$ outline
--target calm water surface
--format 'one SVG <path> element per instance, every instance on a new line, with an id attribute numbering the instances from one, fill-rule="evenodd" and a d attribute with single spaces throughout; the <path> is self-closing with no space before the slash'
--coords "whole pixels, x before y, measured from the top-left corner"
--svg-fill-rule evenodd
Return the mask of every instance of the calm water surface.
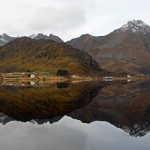
<path id="1" fill-rule="evenodd" d="M 109 82 L 87 83 L 60 83 L 49 85 L 36 85 L 32 86 L 28 85 L 20 86 L 8 86 L 4 85 L 0 87 L 0 143 L 2 150 L 128 150 L 150 150 L 150 133 L 149 135 L 150 127 L 150 81 L 138 82 L 128 82 L 130 83 L 125 82 Z"/>

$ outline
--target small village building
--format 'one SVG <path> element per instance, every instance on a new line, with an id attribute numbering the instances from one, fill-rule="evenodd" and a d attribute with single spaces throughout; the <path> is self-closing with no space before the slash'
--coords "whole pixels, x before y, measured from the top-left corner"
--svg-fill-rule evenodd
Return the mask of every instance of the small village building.
<path id="1" fill-rule="evenodd" d="M 127 75 L 127 78 L 131 78 L 131 75 Z"/>
<path id="2" fill-rule="evenodd" d="M 35 79 L 33 78 L 37 77 L 33 74 L 31 74 L 30 77 L 31 79 Z"/>
<path id="3" fill-rule="evenodd" d="M 75 78 L 76 78 L 76 75 L 73 75 L 70 77 Z"/>
<path id="4" fill-rule="evenodd" d="M 133 80 L 129 79 L 128 78 L 127 82 L 131 82 Z"/>
<path id="5" fill-rule="evenodd" d="M 34 81 L 31 81 L 30 84 L 31 86 L 36 85 Z"/>

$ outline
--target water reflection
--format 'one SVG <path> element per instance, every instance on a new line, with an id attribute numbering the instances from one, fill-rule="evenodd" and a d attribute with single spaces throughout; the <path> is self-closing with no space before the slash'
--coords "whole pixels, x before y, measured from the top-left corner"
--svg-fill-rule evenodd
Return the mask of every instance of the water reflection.
<path id="1" fill-rule="evenodd" d="M 130 83 L 114 83 L 101 89 L 97 96 L 96 96 L 90 104 L 85 107 L 75 111 L 70 114 L 71 117 L 81 120 L 83 122 L 89 123 L 95 121 L 106 121 L 122 129 L 126 132 L 133 136 L 143 136 L 149 132 L 150 130 L 150 82 L 134 82 Z"/>
<path id="2" fill-rule="evenodd" d="M 0 120 L 2 124 L 6 124 L 13 120 L 25 121 L 29 121 L 33 123 L 42 124 L 46 122 L 52 123 L 57 122 L 65 115 L 89 124 L 95 121 L 104 121 L 108 122 L 112 124 L 133 136 L 143 136 L 147 134 L 150 130 L 150 84 L 149 80 L 144 82 L 121 82 L 109 82 L 87 83 L 89 82 L 72 84 L 66 83 L 60 83 L 54 84 L 47 86 L 40 86 L 32 87 L 28 86 L 22 87 L 18 86 L 0 86 Z"/>
<path id="3" fill-rule="evenodd" d="M 26 87 L 6 86 L 1 86 L 0 89 L 0 106 L 1 118 L 6 118 L 8 119 L 3 119 L 5 124 L 10 118 L 12 118 L 16 120 L 25 121 L 29 121 L 34 119 L 38 120 L 45 122 L 45 119 L 60 120 L 58 119 L 52 119 L 55 118 L 60 118 L 65 115 L 69 113 L 78 108 L 83 107 L 89 103 L 98 93 L 99 89 L 104 88 L 105 84 L 100 85 L 97 83 L 78 83 L 74 84 L 62 83 L 56 83 L 58 84 L 54 84 L 47 86 Z M 3 114 L 5 114 L 10 117 L 8 118 L 3 116 Z"/>

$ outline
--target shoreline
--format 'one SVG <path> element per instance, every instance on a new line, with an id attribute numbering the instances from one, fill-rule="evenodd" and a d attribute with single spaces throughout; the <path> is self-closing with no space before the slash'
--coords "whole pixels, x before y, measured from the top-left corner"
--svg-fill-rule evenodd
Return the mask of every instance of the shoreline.
<path id="1" fill-rule="evenodd" d="M 103 82 L 116 83 L 114 82 L 127 83 L 145 81 L 149 81 L 150 79 L 150 78 L 142 78 L 144 77 L 140 78 L 116 78 L 116 76 L 113 80 L 112 78 L 110 79 L 105 79 L 105 81 L 102 77 L 98 78 L 84 78 L 84 81 L 83 78 L 78 79 L 72 78 L 74 79 L 66 78 L 60 78 L 56 77 L 58 78 L 53 79 L 55 78 L 44 80 L 37 80 L 28 78 L 22 79 L 13 79 L 15 78 L 11 79 L 6 79 L 0 80 L 0 86 L 28 86 L 32 87 L 31 86 L 35 87 L 40 86 L 49 86 L 55 84 L 74 84 L 90 82 L 92 83 L 93 82 Z"/>
<path id="2" fill-rule="evenodd" d="M 31 81 L 37 81 L 35 82 L 44 81 L 44 82 L 49 81 L 47 82 L 52 81 L 52 82 L 55 81 L 114 81 L 129 80 L 135 81 L 138 80 L 150 80 L 150 76 L 143 76 L 139 77 L 141 76 L 137 77 L 136 76 L 128 77 L 94 77 L 90 76 L 86 77 L 85 76 L 71 77 L 55 76 L 47 76 L 49 77 L 41 76 L 33 78 L 27 77 L 14 77 L 8 76 L 10 77 L 6 77 L 0 78 L 0 81 L 23 81 L 21 82 L 26 81 L 26 82 Z"/>
<path id="3" fill-rule="evenodd" d="M 128 82 L 142 80 L 150 80 L 150 76 L 149 75 L 145 76 L 141 75 L 142 76 L 138 75 L 132 76 L 128 75 L 124 76 L 81 76 L 77 75 L 61 76 L 56 75 L 48 73 L 48 72 L 14 72 L 12 73 L 1 73 L 0 76 L 0 82 L 22 82 L 34 82 L 39 83 L 37 82 L 45 83 L 49 83 L 66 82 L 82 82 L 89 81 L 87 82 L 98 81 L 105 81 L 103 82 L 112 81 L 110 82 L 117 81 L 126 81 Z"/>

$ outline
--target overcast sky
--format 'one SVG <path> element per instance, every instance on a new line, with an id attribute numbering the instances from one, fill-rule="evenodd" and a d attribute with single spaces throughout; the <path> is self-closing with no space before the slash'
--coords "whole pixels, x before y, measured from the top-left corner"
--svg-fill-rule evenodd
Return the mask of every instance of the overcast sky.
<path id="1" fill-rule="evenodd" d="M 5 33 L 9 34 L 11 36 L 18 36 L 34 34 L 39 33 L 43 33 L 48 35 L 51 33 L 60 37 L 65 41 L 79 36 L 82 34 L 88 33 L 96 36 L 101 35 L 105 35 L 116 29 L 120 27 L 124 24 L 129 20 L 142 20 L 146 23 L 150 25 L 150 0 L 0 0 L 0 34 Z"/>

